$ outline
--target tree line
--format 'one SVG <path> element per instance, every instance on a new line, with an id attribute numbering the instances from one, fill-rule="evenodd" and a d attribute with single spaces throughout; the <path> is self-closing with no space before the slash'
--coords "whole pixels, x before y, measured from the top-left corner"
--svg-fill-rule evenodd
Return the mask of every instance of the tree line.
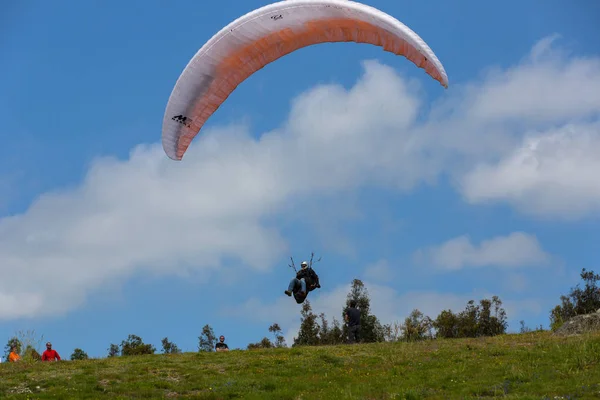
<path id="1" fill-rule="evenodd" d="M 362 343 L 431 340 L 438 338 L 448 339 L 486 337 L 505 334 L 508 326 L 506 313 L 498 296 L 494 296 L 490 299 L 482 299 L 477 303 L 473 300 L 468 301 L 464 310 L 456 313 L 449 309 L 442 310 L 434 320 L 417 309 L 413 310 L 402 323 L 382 324 L 377 316 L 372 313 L 368 291 L 362 280 L 354 279 L 341 312 L 342 318 L 346 309 L 352 300 L 356 301 L 361 317 L 360 337 Z M 574 316 L 594 312 L 600 309 L 600 275 L 582 268 L 580 276 L 584 283 L 583 289 L 578 283 L 567 295 L 560 295 L 561 303 L 550 310 L 550 328 L 553 332 Z M 301 326 L 290 347 L 306 346 L 335 345 L 345 343 L 348 336 L 348 327 L 334 317 L 328 322 L 324 313 L 314 314 L 309 300 L 302 303 L 301 314 Z M 106 356 L 110 357 L 155 354 L 157 350 L 152 344 L 144 343 L 141 337 L 131 334 L 119 344 L 111 343 Z M 13 345 L 24 359 L 41 359 L 37 349 L 42 340 L 35 340 L 35 333 L 31 331 L 19 333 L 10 339 L 5 348 L 5 360 Z M 288 347 L 278 323 L 274 323 L 267 328 L 273 338 L 266 336 L 258 342 L 248 344 L 246 349 L 273 348 Z M 198 352 L 213 352 L 218 339 L 210 325 L 205 324 L 198 338 Z M 166 337 L 161 340 L 162 354 L 177 354 L 183 351 Z M 81 360 L 90 358 L 84 350 L 76 347 L 70 357 L 71 360 Z M 532 331 L 521 320 L 521 333 Z M 541 325 L 536 330 L 544 330 Z"/>

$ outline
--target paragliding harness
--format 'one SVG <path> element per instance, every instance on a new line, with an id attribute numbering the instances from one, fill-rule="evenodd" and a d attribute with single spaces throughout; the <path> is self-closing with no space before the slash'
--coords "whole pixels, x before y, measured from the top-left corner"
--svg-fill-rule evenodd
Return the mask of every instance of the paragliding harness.
<path id="1" fill-rule="evenodd" d="M 298 303 L 302 303 L 309 293 L 315 289 L 321 287 L 318 276 L 312 267 L 313 264 L 314 252 L 310 254 L 311 256 L 310 260 L 306 269 L 302 269 L 299 271 L 296 269 L 294 261 L 292 257 L 290 257 L 292 264 L 288 264 L 289 267 L 293 269 L 296 273 L 296 279 L 300 279 L 304 278 L 306 283 L 306 287 L 307 291 L 304 296 L 299 298 L 297 295 L 299 290 L 294 289 L 293 293 L 295 298 Z M 321 259 L 320 257 L 316 262 L 320 261 Z"/>

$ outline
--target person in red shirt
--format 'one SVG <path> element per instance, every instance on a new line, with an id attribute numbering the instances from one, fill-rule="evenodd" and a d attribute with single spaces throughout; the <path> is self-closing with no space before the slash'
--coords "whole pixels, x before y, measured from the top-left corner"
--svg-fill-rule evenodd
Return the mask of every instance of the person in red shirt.
<path id="1" fill-rule="evenodd" d="M 52 344 L 49 342 L 45 344 L 47 349 L 43 352 L 42 357 L 42 361 L 60 361 L 61 359 L 59 355 L 56 351 L 52 349 Z"/>

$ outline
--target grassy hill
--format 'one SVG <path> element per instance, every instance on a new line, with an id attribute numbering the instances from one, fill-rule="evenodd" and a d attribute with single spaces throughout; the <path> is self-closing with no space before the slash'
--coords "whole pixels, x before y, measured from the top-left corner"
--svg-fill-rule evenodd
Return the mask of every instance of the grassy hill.
<path id="1" fill-rule="evenodd" d="M 527 399 L 575 399 L 600 398 L 600 334 L 565 338 L 553 337 L 548 331 L 477 339 L 437 340 L 414 343 L 382 343 L 355 345 L 248 350 L 234 350 L 227 353 L 189 353 L 174 355 L 152 355 L 50 363 L 0 364 L 0 399 L 30 398 L 87 399 L 181 398 L 222 399 L 242 398 L 251 399 L 453 399 L 485 397 L 497 397 Z"/>

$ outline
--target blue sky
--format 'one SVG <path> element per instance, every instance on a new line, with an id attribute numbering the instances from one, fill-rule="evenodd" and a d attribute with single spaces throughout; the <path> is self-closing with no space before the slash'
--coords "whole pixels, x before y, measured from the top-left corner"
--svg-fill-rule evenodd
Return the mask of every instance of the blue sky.
<path id="1" fill-rule="evenodd" d="M 316 266 L 323 287 L 310 295 L 314 311 L 338 319 L 352 278 L 364 279 L 376 313 L 384 323 L 402 320 L 415 307 L 434 317 L 445 307 L 460 311 L 468 300 L 498 295 L 505 303 L 512 332 L 519 329 L 518 320 L 547 327 L 549 309 L 578 281 L 580 268 L 597 269 L 599 237 L 600 181 L 594 171 L 600 168 L 600 82 L 599 3 L 592 1 L 433 2 L 374 0 L 365 2 L 400 19 L 428 43 L 447 70 L 451 87 L 446 90 L 405 59 L 372 46 L 349 43 L 319 45 L 297 51 L 261 69 L 242 84 L 212 116 L 180 164 L 166 158 L 160 143 L 163 112 L 178 75 L 201 45 L 230 21 L 268 2 L 229 0 L 202 3 L 182 0 L 175 6 L 164 1 L 47 2 L 35 1 L 4 3 L 1 8 L 0 116 L 4 122 L 0 134 L 0 338 L 9 338 L 18 330 L 36 329 L 66 358 L 78 346 L 97 358 L 132 332 L 158 347 L 165 335 L 185 350 L 195 351 L 202 326 L 207 323 L 235 349 L 269 336 L 268 325 L 279 322 L 290 345 L 299 325 L 299 307 L 282 293 L 293 272 L 287 266 L 290 254 L 299 262 L 313 250 L 324 259 Z"/>

